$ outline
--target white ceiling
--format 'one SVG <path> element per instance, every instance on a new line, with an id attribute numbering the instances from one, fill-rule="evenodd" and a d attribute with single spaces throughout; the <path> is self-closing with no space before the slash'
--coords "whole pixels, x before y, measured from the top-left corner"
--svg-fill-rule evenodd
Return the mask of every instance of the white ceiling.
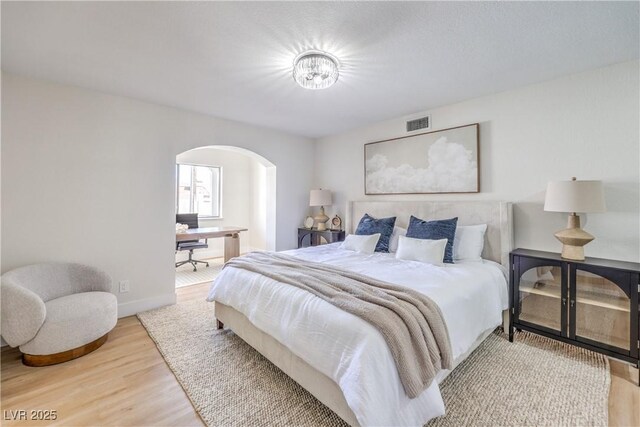
<path id="1" fill-rule="evenodd" d="M 312 137 L 318 137 L 455 102 L 639 57 L 639 3 L 585 2 L 380 2 L 314 3 L 268 2 L 42 2 L 2 2 L 2 68 L 7 71 L 127 96 Z M 341 60 L 341 76 L 335 85 L 323 92 L 300 89 L 291 76 L 292 60 L 298 53 L 311 48 L 329 51 Z"/>

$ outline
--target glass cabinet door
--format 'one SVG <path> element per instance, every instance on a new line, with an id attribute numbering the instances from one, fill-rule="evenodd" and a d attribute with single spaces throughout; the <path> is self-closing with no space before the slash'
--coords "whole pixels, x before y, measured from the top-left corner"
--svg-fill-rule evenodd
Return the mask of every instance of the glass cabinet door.
<path id="1" fill-rule="evenodd" d="M 629 280 L 628 275 L 623 274 L 615 282 L 595 273 L 576 267 L 571 273 L 572 277 L 571 290 L 570 304 L 572 309 L 571 316 L 571 337 L 595 346 L 602 347 L 625 354 L 630 353 L 630 339 L 631 317 L 630 313 L 631 301 L 625 292 L 618 284 L 628 286 Z"/>
<path id="2" fill-rule="evenodd" d="M 307 232 L 303 234 L 299 231 L 298 246 L 299 248 L 303 248 L 307 247 L 312 246 L 313 242 L 312 241 L 312 236 L 311 232 Z"/>
<path id="3" fill-rule="evenodd" d="M 520 266 L 520 274 L 517 299 L 517 314 L 519 322 L 525 322 L 532 326 L 550 333 L 566 336 L 566 328 L 562 328 L 566 323 L 566 288 L 562 285 L 567 282 L 563 278 L 563 269 L 561 265 L 537 265 L 530 260 L 522 259 Z"/>

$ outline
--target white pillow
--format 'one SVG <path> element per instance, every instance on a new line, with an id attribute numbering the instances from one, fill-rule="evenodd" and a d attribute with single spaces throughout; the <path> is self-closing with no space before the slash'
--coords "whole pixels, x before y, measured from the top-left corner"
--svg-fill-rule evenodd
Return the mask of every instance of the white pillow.
<path id="1" fill-rule="evenodd" d="M 412 260 L 435 265 L 443 265 L 443 262 L 447 239 L 436 240 L 411 238 L 404 236 L 399 236 L 399 240 L 398 249 L 396 253 L 396 258 L 399 259 Z"/>
<path id="2" fill-rule="evenodd" d="M 351 234 L 346 237 L 341 246 L 342 249 L 350 250 L 367 254 L 373 254 L 375 250 L 376 246 L 381 235 L 380 233 L 369 235 L 359 235 Z"/>
<path id="3" fill-rule="evenodd" d="M 481 225 L 463 226 L 457 226 L 453 246 L 453 260 L 467 260 L 480 261 L 484 245 L 484 239 L 487 228 L 487 224 L 479 224 Z"/>
<path id="4" fill-rule="evenodd" d="M 389 251 L 390 253 L 394 253 L 397 251 L 398 247 L 399 236 L 406 236 L 407 230 L 407 229 L 396 226 L 395 226 L 391 235 L 389 243 Z"/>

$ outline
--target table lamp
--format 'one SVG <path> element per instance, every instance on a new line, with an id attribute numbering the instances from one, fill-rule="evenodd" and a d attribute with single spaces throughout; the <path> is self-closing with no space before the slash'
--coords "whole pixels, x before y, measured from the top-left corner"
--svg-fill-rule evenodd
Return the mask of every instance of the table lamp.
<path id="1" fill-rule="evenodd" d="M 329 219 L 329 217 L 325 215 L 324 206 L 330 206 L 332 203 L 332 195 L 330 190 L 316 189 L 310 191 L 310 206 L 313 207 L 320 206 L 320 212 L 314 218 L 316 224 L 317 230 L 323 231 L 326 230 L 326 223 Z"/>
<path id="2" fill-rule="evenodd" d="M 549 182 L 547 187 L 544 210 L 554 212 L 569 212 L 567 228 L 553 234 L 563 244 L 561 256 L 566 259 L 584 261 L 584 245 L 594 240 L 593 236 L 580 228 L 580 217 L 575 213 L 593 213 L 606 211 L 603 189 L 601 181 L 580 181 L 573 177 L 571 181 L 565 181 Z"/>

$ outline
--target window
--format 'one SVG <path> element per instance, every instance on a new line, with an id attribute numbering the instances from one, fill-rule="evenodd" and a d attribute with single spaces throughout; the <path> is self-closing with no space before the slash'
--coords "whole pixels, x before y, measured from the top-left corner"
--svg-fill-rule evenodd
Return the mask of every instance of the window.
<path id="1" fill-rule="evenodd" d="M 217 218 L 221 217 L 221 168 L 219 167 L 188 164 L 182 164 L 178 163 L 176 167 L 177 182 L 176 209 L 176 213 L 198 213 L 199 217 L 204 217 Z"/>

